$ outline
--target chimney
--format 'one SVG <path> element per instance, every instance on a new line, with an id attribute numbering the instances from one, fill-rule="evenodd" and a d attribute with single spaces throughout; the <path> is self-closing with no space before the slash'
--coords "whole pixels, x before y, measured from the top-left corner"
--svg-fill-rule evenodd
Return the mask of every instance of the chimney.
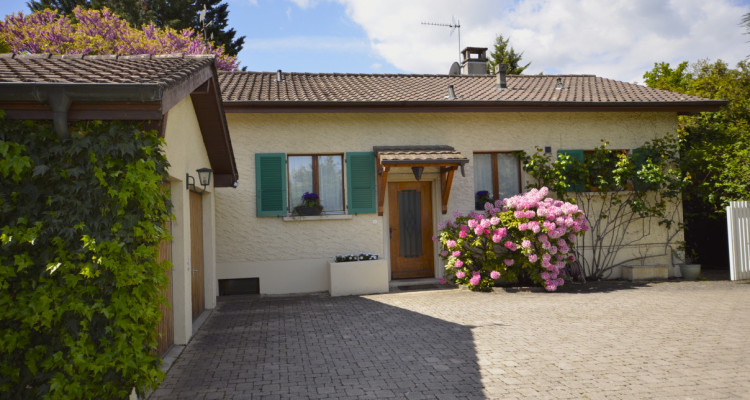
<path id="1" fill-rule="evenodd" d="M 497 78 L 497 88 L 501 90 L 507 89 L 506 74 L 509 68 L 509 64 L 497 64 L 495 67 L 495 71 Z"/>
<path id="2" fill-rule="evenodd" d="M 487 61 L 486 52 L 488 48 L 467 47 L 462 50 L 461 75 L 487 75 Z"/>

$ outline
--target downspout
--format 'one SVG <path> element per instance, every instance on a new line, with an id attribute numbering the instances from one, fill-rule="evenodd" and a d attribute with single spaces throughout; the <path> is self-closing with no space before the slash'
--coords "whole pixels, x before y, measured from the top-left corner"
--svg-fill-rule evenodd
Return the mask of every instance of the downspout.
<path id="1" fill-rule="evenodd" d="M 53 127 L 60 140 L 64 140 L 70 138 L 70 134 L 68 126 L 68 112 L 71 106 L 72 101 L 63 88 L 53 88 L 48 95 L 48 102 L 52 110 L 53 116 Z"/>

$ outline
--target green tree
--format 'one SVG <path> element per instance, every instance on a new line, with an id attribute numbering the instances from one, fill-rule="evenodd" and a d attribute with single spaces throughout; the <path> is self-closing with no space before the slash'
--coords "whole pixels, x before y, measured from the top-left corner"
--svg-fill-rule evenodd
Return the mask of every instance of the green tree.
<path id="1" fill-rule="evenodd" d="M 644 74 L 644 80 L 648 86 L 706 98 L 727 100 L 728 104 L 716 112 L 680 117 L 681 159 L 682 169 L 692 177 L 692 183 L 687 187 L 683 200 L 686 223 L 686 239 L 689 249 L 696 251 L 702 263 L 715 261 L 724 264 L 725 252 L 716 253 L 715 248 L 725 248 L 726 226 L 724 219 L 725 208 L 730 201 L 750 198 L 750 141 L 750 64 L 743 60 L 733 69 L 720 60 L 713 63 L 703 60 L 690 65 L 684 62 L 674 69 L 667 63 L 657 63 L 652 70 Z"/>
<path id="2" fill-rule="evenodd" d="M 245 35 L 235 39 L 237 32 L 232 28 L 228 26 L 228 18 L 229 12 L 227 3 L 222 3 L 222 0 L 197 0 L 196 5 L 199 11 L 202 10 L 204 5 L 207 7 L 206 20 L 211 23 L 206 30 L 206 37 L 218 44 L 223 45 L 227 54 L 235 56 L 241 51 L 245 40 Z M 194 14 L 193 23 L 192 27 L 199 32 L 202 26 L 199 20 L 198 14 Z"/>
<path id="3" fill-rule="evenodd" d="M 525 69 L 531 64 L 530 62 L 522 66 L 520 65 L 523 52 L 517 53 L 509 43 L 510 38 L 505 39 L 502 35 L 498 35 L 494 45 L 494 49 L 490 54 L 488 66 L 490 73 L 494 73 L 495 66 L 499 64 L 509 64 L 508 74 L 522 74 Z"/>
<path id="4" fill-rule="evenodd" d="M 133 27 L 138 28 L 152 23 L 158 28 L 170 28 L 180 31 L 188 27 L 200 33 L 202 26 L 198 16 L 205 5 L 207 9 L 206 22 L 210 22 L 206 30 L 206 38 L 218 45 L 225 47 L 225 53 L 231 56 L 236 56 L 242 48 L 244 43 L 244 36 L 235 39 L 236 31 L 228 26 L 228 4 L 222 0 L 32 0 L 26 3 L 31 11 L 41 11 L 47 8 L 58 10 L 58 13 L 74 18 L 74 10 L 76 6 L 86 9 L 100 9 L 107 7 Z"/>

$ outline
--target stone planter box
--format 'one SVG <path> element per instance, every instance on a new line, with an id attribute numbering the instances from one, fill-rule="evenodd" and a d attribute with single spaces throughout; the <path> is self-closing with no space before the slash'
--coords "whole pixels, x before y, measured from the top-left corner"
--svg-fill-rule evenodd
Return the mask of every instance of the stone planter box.
<path id="1" fill-rule="evenodd" d="M 329 292 L 331 296 L 359 295 L 368 294 L 385 293 L 389 292 L 388 271 L 388 264 L 386 260 L 371 260 L 369 261 L 339 262 L 329 262 L 330 286 Z"/>
<path id="2" fill-rule="evenodd" d="M 667 265 L 657 264 L 646 265 L 628 265 L 622 266 L 622 278 L 632 281 L 641 280 L 668 280 L 669 268 Z"/>

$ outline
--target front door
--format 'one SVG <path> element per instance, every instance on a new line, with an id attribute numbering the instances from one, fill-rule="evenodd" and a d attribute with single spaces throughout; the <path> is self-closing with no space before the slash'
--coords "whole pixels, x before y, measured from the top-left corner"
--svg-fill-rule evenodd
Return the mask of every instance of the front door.
<path id="1" fill-rule="evenodd" d="M 201 313 L 205 307 L 204 299 L 203 244 L 202 203 L 202 198 L 200 194 L 190 192 L 190 224 L 191 246 L 192 294 L 192 316 L 194 321 Z"/>
<path id="2" fill-rule="evenodd" d="M 392 279 L 434 277 L 434 261 L 432 235 L 432 213 L 431 182 L 390 182 L 388 186 L 391 273 Z"/>

